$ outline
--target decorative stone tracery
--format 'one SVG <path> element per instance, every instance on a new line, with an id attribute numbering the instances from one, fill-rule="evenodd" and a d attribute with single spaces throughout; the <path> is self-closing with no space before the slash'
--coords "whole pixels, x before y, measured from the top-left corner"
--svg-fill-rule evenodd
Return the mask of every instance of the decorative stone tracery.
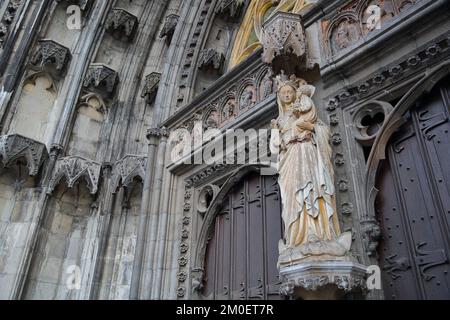
<path id="1" fill-rule="evenodd" d="M 102 64 L 91 64 L 88 70 L 83 83 L 83 87 L 86 89 L 92 88 L 92 90 L 100 93 L 105 96 L 109 96 L 113 93 L 117 83 L 118 79 L 117 72 L 109 68 Z"/>
<path id="2" fill-rule="evenodd" d="M 200 68 L 198 69 L 206 69 L 211 67 L 212 68 L 219 71 L 222 69 L 225 59 L 224 55 L 216 50 L 217 49 L 204 49 L 200 54 L 199 63 L 198 67 Z"/>
<path id="3" fill-rule="evenodd" d="M 48 193 L 52 193 L 61 180 L 65 179 L 68 187 L 72 188 L 83 178 L 85 179 L 88 188 L 91 194 L 96 194 L 98 190 L 98 186 L 101 172 L 102 164 L 77 156 L 71 156 L 69 157 L 62 158 L 57 161 L 53 175 L 49 185 Z"/>
<path id="4" fill-rule="evenodd" d="M 116 162 L 113 168 L 112 177 L 111 179 L 113 188 L 113 193 L 116 193 L 119 186 L 130 187 L 135 178 L 139 178 L 143 181 L 145 178 L 146 166 L 147 158 L 145 157 L 132 155 L 128 155 Z"/>
<path id="5" fill-rule="evenodd" d="M 57 74 L 60 75 L 64 70 L 67 66 L 69 62 L 71 57 L 69 49 L 63 46 L 52 40 L 43 39 L 39 41 L 37 47 L 34 52 L 31 58 L 31 63 L 34 67 L 43 68 L 46 66 L 53 67 Z"/>
<path id="6" fill-rule="evenodd" d="M 35 176 L 37 175 L 42 164 L 48 155 L 45 145 L 41 143 L 20 135 L 13 134 L 11 135 L 0 136 L 0 156 L 3 163 L 4 167 L 10 167 L 14 165 L 23 158 L 26 162 L 30 176 Z"/>
<path id="7" fill-rule="evenodd" d="M 161 74 L 156 72 L 152 72 L 151 74 L 147 75 L 145 79 L 145 83 L 144 87 L 142 91 L 141 97 L 145 99 L 148 104 L 151 104 L 155 98 L 155 97 L 157 93 L 160 80 L 161 76 Z"/>
<path id="8" fill-rule="evenodd" d="M 106 21 L 105 26 L 106 30 L 111 33 L 115 35 L 123 37 L 129 41 L 131 41 L 137 28 L 138 24 L 138 18 L 133 15 L 125 10 L 118 8 L 113 8 Z"/>
<path id="9" fill-rule="evenodd" d="M 159 37 L 162 38 L 166 37 L 167 39 L 171 39 L 178 23 L 180 18 L 179 15 L 173 14 L 171 14 L 166 17 L 165 22 L 163 28 L 160 33 Z"/>

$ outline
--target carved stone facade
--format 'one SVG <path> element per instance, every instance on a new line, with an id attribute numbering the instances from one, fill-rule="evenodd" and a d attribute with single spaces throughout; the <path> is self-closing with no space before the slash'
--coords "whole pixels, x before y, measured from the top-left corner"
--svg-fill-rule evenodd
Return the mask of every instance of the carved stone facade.
<path id="1" fill-rule="evenodd" d="M 36 176 L 38 173 L 43 162 L 46 158 L 48 154 L 45 145 L 25 137 L 18 135 L 8 135 L 0 137 L 0 153 L 4 167 L 8 167 L 12 166 L 17 162 L 24 159 L 29 171 L 29 176 Z"/>
<path id="2" fill-rule="evenodd" d="M 159 36 L 161 38 L 166 37 L 167 39 L 171 39 L 176 28 L 178 24 L 180 18 L 178 15 L 174 14 L 169 14 L 166 18 L 164 26 Z"/>
<path id="3" fill-rule="evenodd" d="M 117 73 L 113 70 L 102 64 L 92 64 L 89 68 L 86 75 L 83 83 L 83 87 L 87 89 L 91 88 L 96 91 L 106 96 L 108 96 L 112 94 L 118 81 L 118 77 Z"/>
<path id="4" fill-rule="evenodd" d="M 16 19 L 17 14 L 20 7 L 24 1 L 20 0 L 10 0 L 12 1 L 7 1 L 7 5 L 3 13 L 3 15 L 0 22 L 0 47 L 4 47 L 4 43 L 7 39 L 10 31 L 14 26 L 14 23 Z"/>
<path id="5" fill-rule="evenodd" d="M 48 192 L 53 192 L 57 184 L 63 179 L 65 180 L 69 188 L 73 188 L 75 184 L 80 182 L 81 179 L 84 179 L 90 192 L 95 195 L 98 190 L 98 186 L 100 178 L 102 164 L 79 157 L 75 156 L 73 157 L 66 157 L 58 160 L 55 167 L 55 171 L 50 183 Z"/>
<path id="6" fill-rule="evenodd" d="M 449 197 L 448 150 L 450 74 L 450 0 L 391 0 L 275 1 L 205 0 L 201 1 L 89 0 L 32 1 L 9 0 L 0 2 L 0 262 L 0 299 L 112 300 L 201 299 L 448 299 L 448 246 L 438 237 L 446 238 Z M 296 82 L 294 95 L 288 98 L 297 104 L 293 118 L 308 102 L 317 108 L 314 131 L 307 123 L 299 123 L 290 129 L 308 131 L 301 143 L 316 149 L 318 131 L 325 130 L 329 139 L 321 150 L 330 156 L 321 158 L 328 166 L 325 194 L 335 196 L 335 202 L 317 203 L 336 215 L 336 233 L 328 243 L 307 239 L 303 246 L 286 249 L 286 237 L 282 227 L 287 189 L 280 187 L 275 152 L 269 148 L 277 132 L 270 130 L 279 114 L 279 79 Z M 81 271 L 80 290 L 67 285 L 72 265 Z M 81 17 L 79 28 L 67 21 L 69 6 L 79 6 Z M 320 165 L 295 160 L 288 176 L 297 181 L 296 171 Z M 369 270 L 380 272 L 382 287 L 374 289 L 367 281 Z M 216 138 L 222 134 L 236 142 L 231 151 Z M 238 132 L 248 135 L 239 141 Z M 250 158 L 255 145 L 257 157 Z"/>
<path id="7" fill-rule="evenodd" d="M 40 40 L 34 54 L 31 58 L 31 64 L 35 67 L 43 69 L 45 65 L 46 66 L 50 66 L 54 68 L 57 74 L 61 74 L 67 66 L 71 58 L 71 55 L 69 49 L 51 40 Z"/>
<path id="8" fill-rule="evenodd" d="M 106 30 L 113 34 L 117 34 L 124 37 L 129 41 L 131 41 L 136 29 L 138 25 L 138 20 L 135 16 L 123 9 L 117 8 L 113 8 L 106 21 L 105 26 Z"/>
<path id="9" fill-rule="evenodd" d="M 224 61 L 225 59 L 222 53 L 218 52 L 214 49 L 204 49 L 200 54 L 200 59 L 199 66 L 198 66 L 200 69 L 205 68 L 211 67 L 216 70 L 220 70 L 223 66 Z"/>
<path id="10" fill-rule="evenodd" d="M 157 93 L 158 88 L 161 76 L 161 74 L 156 72 L 154 72 L 148 75 L 147 75 L 145 79 L 145 83 L 144 87 L 142 91 L 141 97 L 145 99 L 148 104 L 152 103 Z"/>

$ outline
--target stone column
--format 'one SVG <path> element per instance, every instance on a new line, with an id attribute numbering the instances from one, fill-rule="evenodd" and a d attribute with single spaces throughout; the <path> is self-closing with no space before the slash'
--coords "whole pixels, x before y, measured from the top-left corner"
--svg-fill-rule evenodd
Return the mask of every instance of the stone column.
<path id="1" fill-rule="evenodd" d="M 135 300 L 139 298 L 140 294 L 140 289 L 143 270 L 143 262 L 147 229 L 147 225 L 153 226 L 155 224 L 149 223 L 148 224 L 150 199 L 152 193 L 153 171 L 155 159 L 158 150 L 158 146 L 162 137 L 168 137 L 169 133 L 167 129 L 163 128 L 154 128 L 147 131 L 147 138 L 149 141 L 148 155 L 146 171 L 146 175 L 143 188 L 141 211 L 139 221 L 139 226 L 137 238 L 136 251 L 133 267 L 130 295 L 130 299 Z"/>

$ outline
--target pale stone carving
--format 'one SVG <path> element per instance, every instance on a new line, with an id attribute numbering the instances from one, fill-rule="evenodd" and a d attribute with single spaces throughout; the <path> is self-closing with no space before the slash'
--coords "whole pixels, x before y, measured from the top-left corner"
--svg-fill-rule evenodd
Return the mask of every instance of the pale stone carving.
<path id="1" fill-rule="evenodd" d="M 115 163 L 112 174 L 113 193 L 117 193 L 117 188 L 121 185 L 126 188 L 130 186 L 134 179 L 138 177 L 142 180 L 146 179 L 145 178 L 146 166 L 147 158 L 139 156 L 132 155 L 128 155 Z"/>
<path id="2" fill-rule="evenodd" d="M 41 68 L 47 65 L 53 66 L 59 75 L 67 65 L 71 57 L 69 49 L 63 46 L 52 40 L 43 39 L 39 41 L 36 49 L 31 59 L 31 64 L 36 67 L 40 67 Z"/>
<path id="3" fill-rule="evenodd" d="M 41 165 L 47 156 L 47 151 L 45 145 L 41 143 L 19 135 L 7 135 L 3 136 L 0 136 L 0 156 L 5 167 L 13 166 L 20 159 L 25 159 L 28 167 L 30 176 L 36 176 Z"/>
<path id="4" fill-rule="evenodd" d="M 159 36 L 161 38 L 168 37 L 166 38 L 171 39 L 172 36 L 175 31 L 177 25 L 179 21 L 180 16 L 175 14 L 171 14 L 166 17 L 164 26 Z"/>
<path id="5" fill-rule="evenodd" d="M 60 181 L 64 178 L 69 188 L 73 188 L 83 177 L 86 182 L 91 194 L 96 194 L 98 190 L 98 186 L 101 172 L 102 164 L 77 156 L 70 156 L 58 160 L 48 189 L 48 193 L 51 194 Z"/>
<path id="6" fill-rule="evenodd" d="M 152 72 L 152 73 L 146 76 L 145 83 L 141 96 L 141 97 L 145 99 L 148 104 L 152 103 L 157 93 L 158 88 L 161 76 L 161 74 L 156 72 Z"/>
<path id="7" fill-rule="evenodd" d="M 285 224 L 287 248 L 293 248 L 313 242 L 328 241 L 334 240 L 340 235 L 339 224 L 337 219 L 334 184 L 334 173 L 331 161 L 330 133 L 329 129 L 318 117 L 316 108 L 311 98 L 314 94 L 315 88 L 309 85 L 303 80 L 292 76 L 290 80 L 278 78 L 279 83 L 278 100 L 280 115 L 278 119 L 273 121 L 273 127 L 280 130 L 280 140 L 274 142 L 280 146 L 279 166 L 280 184 L 283 201 L 283 217 Z"/>
<path id="8" fill-rule="evenodd" d="M 338 280 L 352 272 L 353 264 L 349 270 L 344 270 L 331 276 L 326 273 L 317 273 L 313 272 L 320 264 L 353 263 L 354 259 L 350 253 L 352 238 L 351 231 L 341 234 L 336 207 L 334 180 L 334 171 L 332 163 L 332 152 L 330 142 L 331 134 L 329 129 L 318 117 L 317 111 L 312 98 L 315 92 L 315 88 L 295 76 L 288 77 L 280 76 L 278 80 L 278 95 L 279 115 L 278 119 L 272 121 L 273 128 L 278 129 L 279 135 L 272 135 L 271 147 L 279 147 L 279 161 L 278 165 L 279 181 L 283 207 L 282 216 L 285 227 L 285 241 L 281 240 L 279 246 L 279 263 L 280 273 L 283 278 L 283 289 L 285 293 L 291 294 L 295 288 L 303 288 L 309 290 L 315 290 L 328 284 L 333 284 L 339 288 Z M 305 269 L 305 264 L 312 264 L 309 268 Z"/>

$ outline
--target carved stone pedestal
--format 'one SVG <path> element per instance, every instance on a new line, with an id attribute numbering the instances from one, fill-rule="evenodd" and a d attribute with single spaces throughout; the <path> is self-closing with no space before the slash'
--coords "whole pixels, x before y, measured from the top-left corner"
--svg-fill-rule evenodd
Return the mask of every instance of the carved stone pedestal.
<path id="1" fill-rule="evenodd" d="M 280 276 L 282 283 L 280 290 L 281 294 L 289 297 L 293 299 L 314 300 L 335 300 L 343 298 L 345 294 L 350 292 L 364 290 L 366 286 L 366 267 L 355 262 L 349 257 L 337 257 L 333 260 L 324 260 L 313 262 L 307 262 L 292 266 L 280 268 Z"/>

